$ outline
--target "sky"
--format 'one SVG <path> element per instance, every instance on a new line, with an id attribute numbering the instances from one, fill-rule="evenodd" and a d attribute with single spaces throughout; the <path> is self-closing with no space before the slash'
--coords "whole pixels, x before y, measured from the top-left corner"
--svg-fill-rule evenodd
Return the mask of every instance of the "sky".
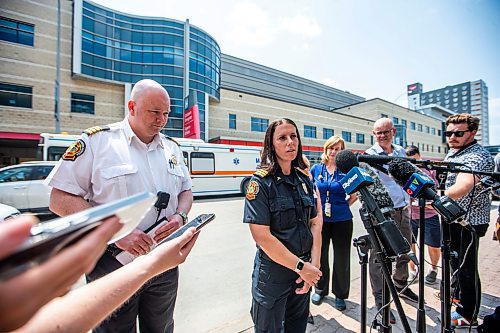
<path id="1" fill-rule="evenodd" d="M 224 53 L 331 86 L 367 98 L 381 98 L 407 107 L 406 85 L 417 82 L 423 83 L 424 92 L 460 83 L 482 79 L 488 87 L 489 100 L 490 144 L 500 144 L 500 0 L 422 0 L 412 1 L 390 0 L 311 0 L 307 1 L 285 0 L 215 0 L 209 1 L 187 0 L 92 0 L 101 5 L 130 14 L 171 18 L 183 21 L 189 19 L 190 23 L 204 30 L 216 40 Z"/>

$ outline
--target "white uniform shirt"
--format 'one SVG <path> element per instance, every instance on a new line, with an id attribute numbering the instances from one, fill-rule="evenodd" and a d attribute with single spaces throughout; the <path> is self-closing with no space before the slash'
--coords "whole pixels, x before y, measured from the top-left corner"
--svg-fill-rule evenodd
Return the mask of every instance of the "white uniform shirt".
<path id="1" fill-rule="evenodd" d="M 170 197 L 167 209 L 162 211 L 162 216 L 170 216 L 175 213 L 178 205 L 178 195 L 185 190 L 191 190 L 192 182 L 184 162 L 182 152 L 175 142 L 168 139 L 162 134 L 157 135 L 150 144 L 145 144 L 135 135 L 130 126 L 127 117 L 123 121 L 109 125 L 110 130 L 101 131 L 91 135 L 82 134 L 73 155 L 74 160 L 65 160 L 61 159 L 46 180 L 48 185 L 63 191 L 80 196 L 89 201 L 92 206 L 98 205 L 146 191 L 155 193 L 162 191 L 169 193 Z M 155 222 L 157 213 L 153 208 L 137 228 L 144 230 Z"/>

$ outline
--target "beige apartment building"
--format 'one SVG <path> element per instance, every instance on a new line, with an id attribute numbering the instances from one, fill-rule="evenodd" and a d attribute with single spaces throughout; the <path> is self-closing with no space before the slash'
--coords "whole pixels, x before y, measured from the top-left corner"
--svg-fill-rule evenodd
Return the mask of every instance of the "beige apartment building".
<path id="1" fill-rule="evenodd" d="M 220 53 L 217 43 L 206 32 L 186 22 L 160 18 L 142 17 L 115 11 L 86 0 L 61 1 L 59 105 L 59 125 L 62 132 L 77 134 L 89 127 L 120 121 L 127 112 L 125 107 L 133 83 L 143 78 L 153 78 L 165 86 L 172 98 L 172 112 L 165 133 L 174 136 L 182 133 L 183 100 L 190 91 L 196 91 L 198 97 L 204 141 L 252 145 L 258 146 L 262 143 L 267 125 L 276 118 L 287 117 L 296 121 L 302 138 L 305 152 L 314 162 L 318 160 L 325 140 L 333 134 L 343 136 L 349 149 L 362 151 L 374 144 L 371 132 L 374 120 L 384 116 L 394 119 L 398 127 L 398 144 L 418 144 L 425 158 L 443 159 L 446 149 L 442 136 L 442 119 L 422 114 L 380 99 L 366 100 L 361 97 L 277 70 Z M 55 132 L 55 93 L 57 66 L 57 50 L 58 14 L 56 1 L 9 0 L 0 2 L 0 91 L 0 166 L 12 164 L 35 159 L 40 132 Z M 184 38 L 184 47 L 179 47 L 178 38 Z"/>

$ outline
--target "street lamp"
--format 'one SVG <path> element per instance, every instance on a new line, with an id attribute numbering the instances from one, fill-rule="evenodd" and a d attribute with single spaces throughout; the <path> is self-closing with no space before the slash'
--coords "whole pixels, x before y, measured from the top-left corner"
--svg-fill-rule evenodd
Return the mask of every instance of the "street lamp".
<path id="1" fill-rule="evenodd" d="M 60 0 L 57 0 L 57 13 L 58 17 L 57 28 L 57 39 L 56 62 L 56 68 L 55 91 L 54 107 L 55 129 L 55 133 L 61 133 L 60 125 L 60 121 L 59 102 L 60 98 L 59 94 L 60 82 L 60 41 L 61 19 L 61 7 Z"/>

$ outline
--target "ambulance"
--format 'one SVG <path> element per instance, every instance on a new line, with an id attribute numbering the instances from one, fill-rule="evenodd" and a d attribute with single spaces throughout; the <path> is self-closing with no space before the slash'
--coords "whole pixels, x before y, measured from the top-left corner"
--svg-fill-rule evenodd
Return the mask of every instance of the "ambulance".
<path id="1" fill-rule="evenodd" d="M 189 170 L 193 183 L 192 189 L 194 196 L 209 196 L 231 194 L 243 194 L 252 175 L 260 164 L 261 147 L 206 143 L 202 140 L 174 138 L 180 145 L 184 157 L 184 161 Z M 79 137 L 78 135 L 60 134 L 41 133 L 38 148 L 38 160 L 44 160 L 55 161 L 59 160 L 69 146 Z"/>

